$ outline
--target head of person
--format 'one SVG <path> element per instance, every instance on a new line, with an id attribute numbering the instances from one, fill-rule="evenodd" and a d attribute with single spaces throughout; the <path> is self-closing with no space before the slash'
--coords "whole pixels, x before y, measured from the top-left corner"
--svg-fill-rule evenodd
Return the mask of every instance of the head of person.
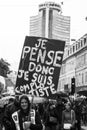
<path id="1" fill-rule="evenodd" d="M 66 110 L 70 110 L 71 109 L 71 105 L 68 101 L 65 106 Z"/>
<path id="2" fill-rule="evenodd" d="M 62 100 L 60 96 L 58 96 L 57 99 L 57 103 L 58 105 L 62 104 Z"/>
<path id="3" fill-rule="evenodd" d="M 48 107 L 50 107 L 49 110 L 53 110 L 55 107 L 55 105 L 53 104 Z"/>
<path id="4" fill-rule="evenodd" d="M 19 104 L 19 98 L 21 95 L 21 93 L 15 92 L 15 103 L 18 104 Z"/>
<path id="5" fill-rule="evenodd" d="M 19 104 L 20 104 L 21 111 L 25 112 L 29 112 L 30 108 L 30 101 L 27 95 L 22 95 L 19 100 Z"/>
<path id="6" fill-rule="evenodd" d="M 12 103 L 14 103 L 15 99 L 14 98 L 10 98 L 9 100 L 9 104 Z"/>

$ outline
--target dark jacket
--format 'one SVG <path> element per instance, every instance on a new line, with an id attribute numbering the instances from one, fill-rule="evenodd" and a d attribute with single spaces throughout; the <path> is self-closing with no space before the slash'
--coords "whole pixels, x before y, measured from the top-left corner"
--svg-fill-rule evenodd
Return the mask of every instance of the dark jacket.
<path id="1" fill-rule="evenodd" d="M 5 126 L 5 130 L 12 130 L 11 119 L 12 113 L 13 113 L 19 109 L 19 103 L 15 100 L 13 103 L 9 104 L 6 106 L 3 118 L 3 125 Z"/>
<path id="2" fill-rule="evenodd" d="M 57 104 L 56 109 L 56 114 L 58 117 L 58 121 L 60 125 L 62 122 L 62 115 L 63 111 L 65 108 L 64 104 L 62 102 L 61 104 Z"/>
<path id="3" fill-rule="evenodd" d="M 50 126 L 57 125 L 58 121 L 58 116 L 56 112 L 56 107 L 54 106 L 53 105 L 51 109 L 50 110 L 50 105 L 49 107 L 44 113 L 43 121 L 45 126 Z M 54 120 L 50 119 L 53 118 L 54 118 Z"/>
<path id="4" fill-rule="evenodd" d="M 17 110 L 19 123 L 20 130 L 24 130 L 23 127 L 23 122 L 27 121 L 31 121 L 31 118 L 29 113 L 25 113 L 20 109 L 18 112 Z M 38 112 L 36 110 L 35 113 L 35 124 L 32 124 L 31 122 L 30 129 L 31 130 L 42 130 L 42 126 L 40 116 Z M 14 128 L 15 124 L 15 123 L 16 122 L 12 121 L 13 126 L 12 124 L 12 130 L 17 130 L 15 126 Z"/>

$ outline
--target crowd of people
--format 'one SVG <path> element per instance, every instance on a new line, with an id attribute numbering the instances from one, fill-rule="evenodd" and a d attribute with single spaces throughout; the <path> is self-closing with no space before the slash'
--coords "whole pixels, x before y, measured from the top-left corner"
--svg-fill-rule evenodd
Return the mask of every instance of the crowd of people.
<path id="1" fill-rule="evenodd" d="M 81 125 L 82 121 L 86 126 L 87 122 L 87 103 L 86 98 L 84 101 L 80 102 L 76 101 L 70 102 L 69 100 L 63 101 L 61 97 L 59 96 L 57 96 L 56 101 L 50 101 L 48 100 L 43 103 L 36 104 L 31 102 L 26 94 L 24 94 L 20 96 L 15 96 L 15 99 L 10 101 L 9 104 L 5 105 L 4 108 L 0 108 L 0 130 L 37 130 L 81 130 Z"/>

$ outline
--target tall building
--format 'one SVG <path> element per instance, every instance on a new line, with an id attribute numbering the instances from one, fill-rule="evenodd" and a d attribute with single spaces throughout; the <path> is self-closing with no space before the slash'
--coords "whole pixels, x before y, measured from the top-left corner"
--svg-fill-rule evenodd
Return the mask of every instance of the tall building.
<path id="1" fill-rule="evenodd" d="M 30 36 L 37 36 L 44 37 L 52 39 L 57 39 L 66 41 L 66 45 L 69 45 L 70 41 L 70 17 L 68 16 L 63 16 L 62 13 L 61 5 L 57 4 L 53 2 L 47 2 L 43 4 L 40 4 L 39 7 L 39 11 L 37 16 L 34 16 L 30 17 Z"/>
<path id="2" fill-rule="evenodd" d="M 67 90 L 71 91 L 71 86 L 72 78 L 76 79 L 75 80 L 75 84 L 76 86 L 75 91 L 77 92 L 80 88 L 85 87 L 87 87 L 87 34 L 86 34 L 76 41 L 71 45 L 70 44 L 70 17 L 68 16 L 63 16 L 62 14 L 62 10 L 61 5 L 57 4 L 53 2 L 47 2 L 43 4 L 40 4 L 39 7 L 39 11 L 37 16 L 34 16 L 30 17 L 30 36 L 37 36 L 46 37 L 52 39 L 57 39 L 66 41 L 66 46 L 64 54 L 63 61 L 60 74 L 58 86 L 58 90 Z"/>
<path id="3" fill-rule="evenodd" d="M 71 83 L 73 76 L 75 79 L 75 92 L 79 91 L 81 88 L 86 87 L 87 89 L 87 34 L 86 34 L 79 39 L 73 43 L 73 44 L 66 48 L 64 55 L 64 57 L 61 69 L 59 81 L 58 88 L 58 90 L 62 90 L 69 89 L 67 90 L 71 91 Z"/>

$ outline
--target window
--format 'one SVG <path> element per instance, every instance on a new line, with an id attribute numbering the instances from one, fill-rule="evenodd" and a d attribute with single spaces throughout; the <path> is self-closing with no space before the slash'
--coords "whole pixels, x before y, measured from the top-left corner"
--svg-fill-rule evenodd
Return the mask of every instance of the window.
<path id="1" fill-rule="evenodd" d="M 81 55 L 80 57 L 77 57 L 76 61 L 77 65 L 77 69 L 78 68 L 85 65 L 85 55 Z"/>
<path id="2" fill-rule="evenodd" d="M 76 44 L 76 51 L 78 48 L 78 44 Z"/>
<path id="3" fill-rule="evenodd" d="M 87 65 L 87 52 L 85 55 L 85 62 Z"/>
<path id="4" fill-rule="evenodd" d="M 82 73 L 82 84 L 84 84 L 84 73 Z"/>
<path id="5" fill-rule="evenodd" d="M 78 42 L 78 49 L 80 49 L 80 42 Z"/>
<path id="6" fill-rule="evenodd" d="M 69 55 L 69 49 L 68 51 L 68 57 Z"/>
<path id="7" fill-rule="evenodd" d="M 75 52 L 75 46 L 73 46 L 73 52 Z"/>
<path id="8" fill-rule="evenodd" d="M 85 60 L 85 56 L 83 55 L 79 58 L 81 58 L 80 61 L 81 66 L 84 66 Z"/>
<path id="9" fill-rule="evenodd" d="M 81 48 L 83 45 L 83 43 L 81 39 Z"/>
<path id="10" fill-rule="evenodd" d="M 72 46 L 70 49 L 70 54 L 72 54 Z"/>
<path id="11" fill-rule="evenodd" d="M 84 38 L 84 46 L 86 43 L 86 38 Z"/>
<path id="12" fill-rule="evenodd" d="M 87 72 L 85 72 L 85 83 L 87 83 Z"/>
<path id="13" fill-rule="evenodd" d="M 77 78 L 77 86 L 81 86 L 82 84 L 81 73 L 78 73 Z"/>

